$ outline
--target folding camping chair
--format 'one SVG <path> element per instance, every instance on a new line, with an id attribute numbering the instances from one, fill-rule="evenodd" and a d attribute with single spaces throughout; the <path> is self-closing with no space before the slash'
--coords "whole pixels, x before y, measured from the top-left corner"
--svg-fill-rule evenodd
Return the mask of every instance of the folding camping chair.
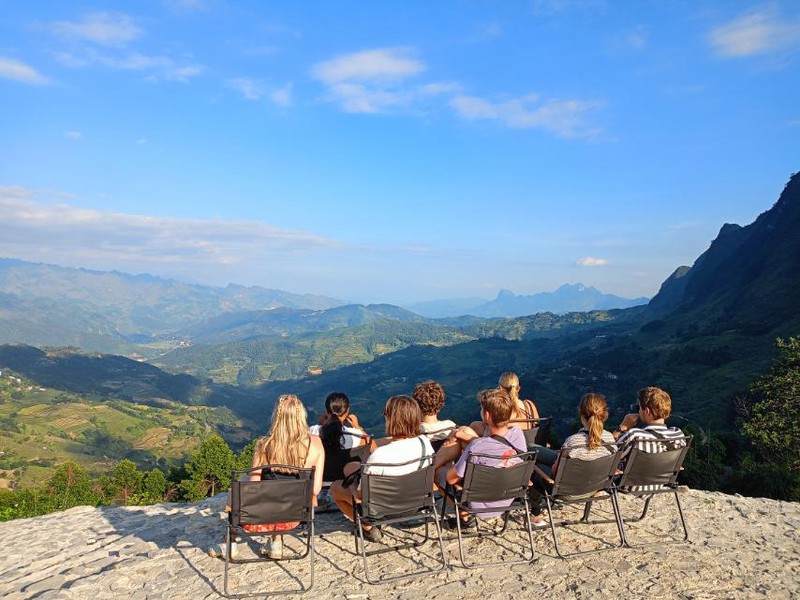
<path id="1" fill-rule="evenodd" d="M 446 516 L 447 499 L 453 502 L 460 561 L 465 568 L 475 568 L 479 566 L 490 566 L 502 564 L 518 564 L 531 562 L 536 559 L 528 499 L 528 487 L 534 471 L 536 451 L 509 456 L 499 456 L 476 453 L 470 455 L 460 489 L 450 484 L 445 488 L 445 500 L 442 507 L 442 518 Z M 464 558 L 463 537 L 478 537 L 501 536 L 507 529 L 509 513 L 522 510 L 525 517 L 523 521 L 531 552 L 528 558 L 523 548 L 522 559 L 470 564 Z M 482 514 L 500 512 L 503 524 L 499 530 L 487 532 L 463 533 L 460 515 L 463 511 L 478 517 Z M 519 463 L 503 467 L 478 464 L 475 459 L 485 458 L 511 461 L 517 457 Z M 470 503 L 506 502 L 509 504 L 505 507 L 483 508 L 471 508 Z"/>
<path id="2" fill-rule="evenodd" d="M 309 591 L 314 585 L 314 511 L 312 502 L 314 478 L 314 468 L 299 468 L 287 465 L 272 464 L 245 470 L 233 470 L 227 526 L 224 577 L 224 596 L 231 597 L 265 596 Z M 243 525 L 272 524 L 298 521 L 298 527 L 292 530 L 278 532 L 283 535 L 297 538 L 305 542 L 305 551 L 295 556 L 291 556 L 283 560 L 297 560 L 309 557 L 310 580 L 308 585 L 294 590 L 231 595 L 229 591 L 229 563 L 237 564 L 270 561 L 270 558 L 231 558 L 232 544 L 235 536 L 254 537 L 272 534 L 249 532 Z M 275 473 L 288 472 L 274 479 L 264 479 L 259 481 L 239 480 L 240 476 L 263 470 Z"/>
<path id="3" fill-rule="evenodd" d="M 566 554 L 561 553 L 552 509 L 557 505 L 584 504 L 583 516 L 577 521 L 559 521 L 563 525 L 590 524 L 607 523 L 611 521 L 589 521 L 590 513 L 594 501 L 611 500 L 614 519 L 621 541 L 616 547 L 621 547 L 624 542 L 622 526 L 613 480 L 622 454 L 616 444 L 605 444 L 597 448 L 603 448 L 608 451 L 608 455 L 589 460 L 569 456 L 576 448 L 562 448 L 559 453 L 557 470 L 554 480 L 541 471 L 537 476 L 553 487 L 544 486 L 542 491 L 546 501 L 550 518 L 550 526 L 556 552 L 560 558 L 565 558 L 605 550 L 605 547 Z"/>
<path id="4" fill-rule="evenodd" d="M 434 469 L 432 456 L 427 456 L 400 464 L 369 463 L 368 468 L 362 469 L 361 480 L 361 497 L 360 502 L 353 496 L 355 518 L 354 523 L 356 553 L 361 553 L 367 582 L 374 584 L 380 584 L 406 578 L 420 576 L 441 571 L 447 567 L 447 562 L 442 541 L 441 528 L 433 494 Z M 368 557 L 390 551 L 418 547 L 430 540 L 429 526 L 432 521 L 435 529 L 442 563 L 438 568 L 424 569 L 401 575 L 372 579 L 369 572 Z M 424 520 L 425 532 L 423 541 L 404 539 L 406 543 L 367 551 L 363 526 L 381 527 L 407 522 Z M 370 474 L 371 470 L 386 468 L 392 469 L 409 465 L 414 463 L 430 465 L 404 475 L 386 475 Z"/>
<path id="5" fill-rule="evenodd" d="M 664 494 L 672 494 L 675 499 L 678 513 L 683 531 L 682 539 L 660 539 L 644 544 L 637 544 L 637 546 L 675 542 L 683 542 L 688 540 L 689 534 L 679 496 L 677 479 L 689 450 L 693 435 L 670 438 L 662 437 L 654 439 L 640 440 L 633 441 L 625 462 L 622 474 L 616 484 L 617 493 L 645 499 L 643 510 L 639 517 L 626 519 L 629 523 L 643 520 L 646 516 L 651 502 L 655 495 Z M 621 535 L 626 546 L 635 547 L 629 542 L 625 527 L 625 520 L 620 513 Z"/>
<path id="6" fill-rule="evenodd" d="M 355 433 L 348 433 L 348 435 L 365 439 L 367 443 L 351 448 L 341 448 L 335 451 L 326 451 L 323 473 L 323 481 L 322 490 L 320 496 L 327 495 L 333 482 L 344 478 L 343 470 L 345 465 L 351 462 L 365 462 L 371 451 L 372 436 L 366 435 L 362 436 Z M 338 510 L 334 502 L 332 502 L 326 506 L 320 505 L 316 510 L 317 514 L 329 513 Z"/>

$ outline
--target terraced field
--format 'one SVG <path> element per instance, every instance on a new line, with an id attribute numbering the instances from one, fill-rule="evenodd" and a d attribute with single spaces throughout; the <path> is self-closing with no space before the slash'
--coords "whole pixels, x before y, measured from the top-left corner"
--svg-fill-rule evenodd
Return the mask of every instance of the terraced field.
<path id="1" fill-rule="evenodd" d="M 223 426 L 230 443 L 241 446 L 253 436 L 253 425 L 238 419 L 227 408 L 185 405 L 162 399 L 145 399 L 150 405 L 138 404 L 118 399 L 102 399 L 34 386 L 4 370 L 0 383 L 0 487 L 25 486 L 42 483 L 48 479 L 53 468 L 65 460 L 75 460 L 93 474 L 109 471 L 121 458 L 130 458 L 144 468 L 181 462 L 205 436 Z"/>

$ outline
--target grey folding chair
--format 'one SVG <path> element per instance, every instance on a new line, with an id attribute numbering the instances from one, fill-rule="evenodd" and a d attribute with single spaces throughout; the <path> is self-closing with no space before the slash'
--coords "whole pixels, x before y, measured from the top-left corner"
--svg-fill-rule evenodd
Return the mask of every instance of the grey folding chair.
<path id="1" fill-rule="evenodd" d="M 288 465 L 273 464 L 251 469 L 232 471 L 232 480 L 226 540 L 223 595 L 238 598 L 245 597 L 303 593 L 310 590 L 314 583 L 314 515 L 313 500 L 314 468 L 299 468 Z M 309 584 L 298 589 L 271 591 L 261 593 L 231 594 L 229 590 L 229 569 L 231 563 L 237 564 L 270 561 L 270 558 L 231 558 L 232 544 L 235 536 L 253 538 L 272 534 L 250 532 L 245 529 L 244 525 L 272 524 L 298 521 L 298 528 L 276 533 L 297 538 L 305 543 L 304 552 L 281 560 L 297 560 L 309 557 Z M 239 480 L 239 476 L 265 469 L 274 472 L 280 469 L 289 473 L 274 479 L 265 479 L 258 481 Z"/>
<path id="2" fill-rule="evenodd" d="M 372 438 L 368 435 L 361 435 L 354 433 L 347 434 L 367 440 L 365 444 L 351 448 L 343 448 L 332 451 L 326 450 L 323 474 L 323 484 L 321 494 L 327 494 L 330 489 L 331 484 L 336 481 L 344 478 L 343 470 L 346 464 L 353 462 L 365 462 L 371 451 L 371 444 Z M 327 507 L 318 507 L 315 513 L 320 514 L 338 511 L 335 503 L 331 502 Z"/>
<path id="3" fill-rule="evenodd" d="M 621 532 L 624 544 L 629 547 L 676 542 L 685 542 L 690 538 L 679 496 L 677 479 L 689 450 L 693 435 L 670 438 L 664 437 L 633 442 L 625 460 L 623 471 L 616 484 L 617 493 L 645 499 L 641 516 L 626 519 L 628 523 L 642 521 L 646 516 L 652 499 L 657 495 L 670 493 L 674 496 L 680 521 L 684 536 L 680 539 L 665 539 L 661 537 L 651 542 L 638 544 L 630 544 L 625 527 L 625 520 L 620 513 Z"/>
<path id="4" fill-rule="evenodd" d="M 536 446 L 542 446 L 544 438 L 552 423 L 552 417 L 537 417 L 539 418 L 515 419 L 509 422 L 512 425 L 523 423 L 529 424 L 529 428 L 522 430 L 528 449 L 531 450 Z"/>
<path id="5" fill-rule="evenodd" d="M 553 511 L 554 507 L 559 505 L 584 504 L 583 517 L 577 521 L 559 520 L 560 525 L 595 524 L 612 522 L 616 524 L 620 539 L 619 544 L 611 547 L 621 547 L 625 541 L 613 481 L 621 456 L 617 444 L 605 444 L 599 447 L 607 450 L 608 454 L 592 460 L 586 460 L 569 455 L 576 448 L 562 448 L 559 454 L 557 471 L 554 480 L 543 473 L 538 476 L 553 487 L 544 486 L 542 491 L 546 501 L 550 518 L 550 527 L 556 552 L 560 558 L 565 558 L 600 551 L 608 548 L 609 546 L 566 554 L 562 553 L 559 543 Z M 590 513 L 593 503 L 602 500 L 610 500 L 614 516 L 614 521 L 589 521 Z"/>
<path id="6" fill-rule="evenodd" d="M 367 582 L 374 584 L 381 584 L 407 578 L 421 576 L 441 571 L 448 566 L 443 546 L 439 516 L 436 510 L 433 492 L 434 469 L 432 456 L 427 456 L 400 464 L 369 463 L 368 468 L 362 468 L 360 502 L 353 496 L 355 518 L 354 522 L 356 553 L 361 553 Z M 417 547 L 431 540 L 429 529 L 431 522 L 434 526 L 441 562 L 438 568 L 425 568 L 410 573 L 380 578 L 371 578 L 369 569 L 368 557 L 391 551 Z M 402 544 L 367 551 L 363 526 L 382 527 L 407 522 L 418 523 L 424 521 L 424 537 L 421 541 L 403 536 Z M 369 473 L 382 468 L 395 468 L 416 463 L 428 466 L 403 475 L 379 475 Z"/>
<path id="7" fill-rule="evenodd" d="M 466 568 L 474 568 L 487 566 L 529 563 L 536 559 L 528 497 L 528 487 L 534 471 L 536 451 L 507 456 L 499 456 L 476 453 L 470 455 L 460 489 L 448 484 L 445 490 L 445 498 L 442 508 L 442 518 L 446 516 L 447 499 L 453 502 L 460 562 Z M 491 537 L 503 535 L 507 528 L 509 515 L 516 511 L 522 511 L 524 516 L 523 525 L 526 532 L 530 551 L 530 557 L 524 547 L 520 559 L 479 563 L 468 563 L 465 558 L 463 543 L 463 537 Z M 462 524 L 460 515 L 463 511 L 479 517 L 485 513 L 501 513 L 502 527 L 498 530 L 483 532 L 479 524 L 476 532 L 467 533 L 462 531 Z M 480 458 L 485 458 L 509 461 L 520 458 L 519 463 L 504 467 L 496 467 L 478 464 Z M 490 508 L 473 508 L 469 505 L 474 502 L 479 503 L 508 502 L 507 506 Z"/>

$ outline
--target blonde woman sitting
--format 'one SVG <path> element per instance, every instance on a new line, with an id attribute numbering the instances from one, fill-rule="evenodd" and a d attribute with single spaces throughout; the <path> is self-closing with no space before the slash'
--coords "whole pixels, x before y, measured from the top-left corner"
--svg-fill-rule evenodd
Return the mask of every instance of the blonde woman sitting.
<path id="1" fill-rule="evenodd" d="M 257 468 L 271 464 L 289 465 L 300 468 L 315 468 L 312 503 L 317 506 L 317 495 L 321 492 L 325 453 L 319 436 L 309 435 L 306 409 L 297 395 L 283 395 L 278 398 L 273 411 L 271 427 L 268 435 L 259 440 L 254 451 L 251 473 L 245 477 L 252 481 L 285 478 L 298 478 L 298 473 L 290 469 L 272 468 Z M 272 559 L 281 559 L 283 555 L 283 538 L 280 533 L 293 529 L 300 524 L 296 522 L 283 523 L 244 525 L 245 530 L 255 533 L 272 533 L 269 541 L 261 547 L 260 552 Z M 231 554 L 233 559 L 237 552 L 237 545 L 233 544 Z M 221 555 L 222 551 L 215 548 L 210 552 L 214 555 Z"/>

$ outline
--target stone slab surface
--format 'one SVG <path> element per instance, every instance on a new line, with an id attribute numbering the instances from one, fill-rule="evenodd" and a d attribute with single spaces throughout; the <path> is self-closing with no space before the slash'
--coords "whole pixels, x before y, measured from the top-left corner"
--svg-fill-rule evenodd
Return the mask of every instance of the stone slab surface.
<path id="1" fill-rule="evenodd" d="M 511 564 L 526 535 L 515 522 L 501 539 L 483 538 L 464 541 L 469 561 L 502 560 L 502 565 L 466 570 L 458 564 L 458 544 L 453 538 L 444 542 L 451 569 L 430 576 L 379 586 L 368 584 L 354 546 L 349 523 L 338 513 L 317 515 L 315 586 L 309 597 L 361 600 L 392 598 L 436 600 L 458 598 L 567 598 L 634 597 L 691 599 L 720 598 L 800 598 L 800 504 L 683 489 L 681 495 L 690 528 L 691 542 L 634 549 L 611 548 L 567 560 L 557 558 L 549 528 L 533 531 L 538 560 L 528 564 Z M 60 513 L 0 524 L 0 596 L 9 600 L 30 599 L 97 600 L 123 598 L 143 600 L 221 598 L 224 561 L 207 556 L 206 549 L 223 539 L 225 495 L 190 505 L 171 504 L 142 507 L 78 507 Z M 237 593 L 286 589 L 308 579 L 308 560 L 232 566 L 231 583 Z M 657 497 L 645 522 L 629 525 L 629 538 L 644 541 L 677 535 L 679 525 L 671 496 Z M 394 575 L 435 562 L 435 545 L 431 544 L 376 556 L 371 561 L 372 575 Z M 618 539 L 614 524 L 559 527 L 562 550 L 586 550 Z M 580 517 L 577 507 L 554 511 L 557 520 Z M 634 499 L 622 498 L 623 513 L 633 515 L 639 505 Z M 611 518 L 610 507 L 599 502 L 592 516 Z M 420 527 L 397 532 L 404 535 L 419 535 Z"/>

